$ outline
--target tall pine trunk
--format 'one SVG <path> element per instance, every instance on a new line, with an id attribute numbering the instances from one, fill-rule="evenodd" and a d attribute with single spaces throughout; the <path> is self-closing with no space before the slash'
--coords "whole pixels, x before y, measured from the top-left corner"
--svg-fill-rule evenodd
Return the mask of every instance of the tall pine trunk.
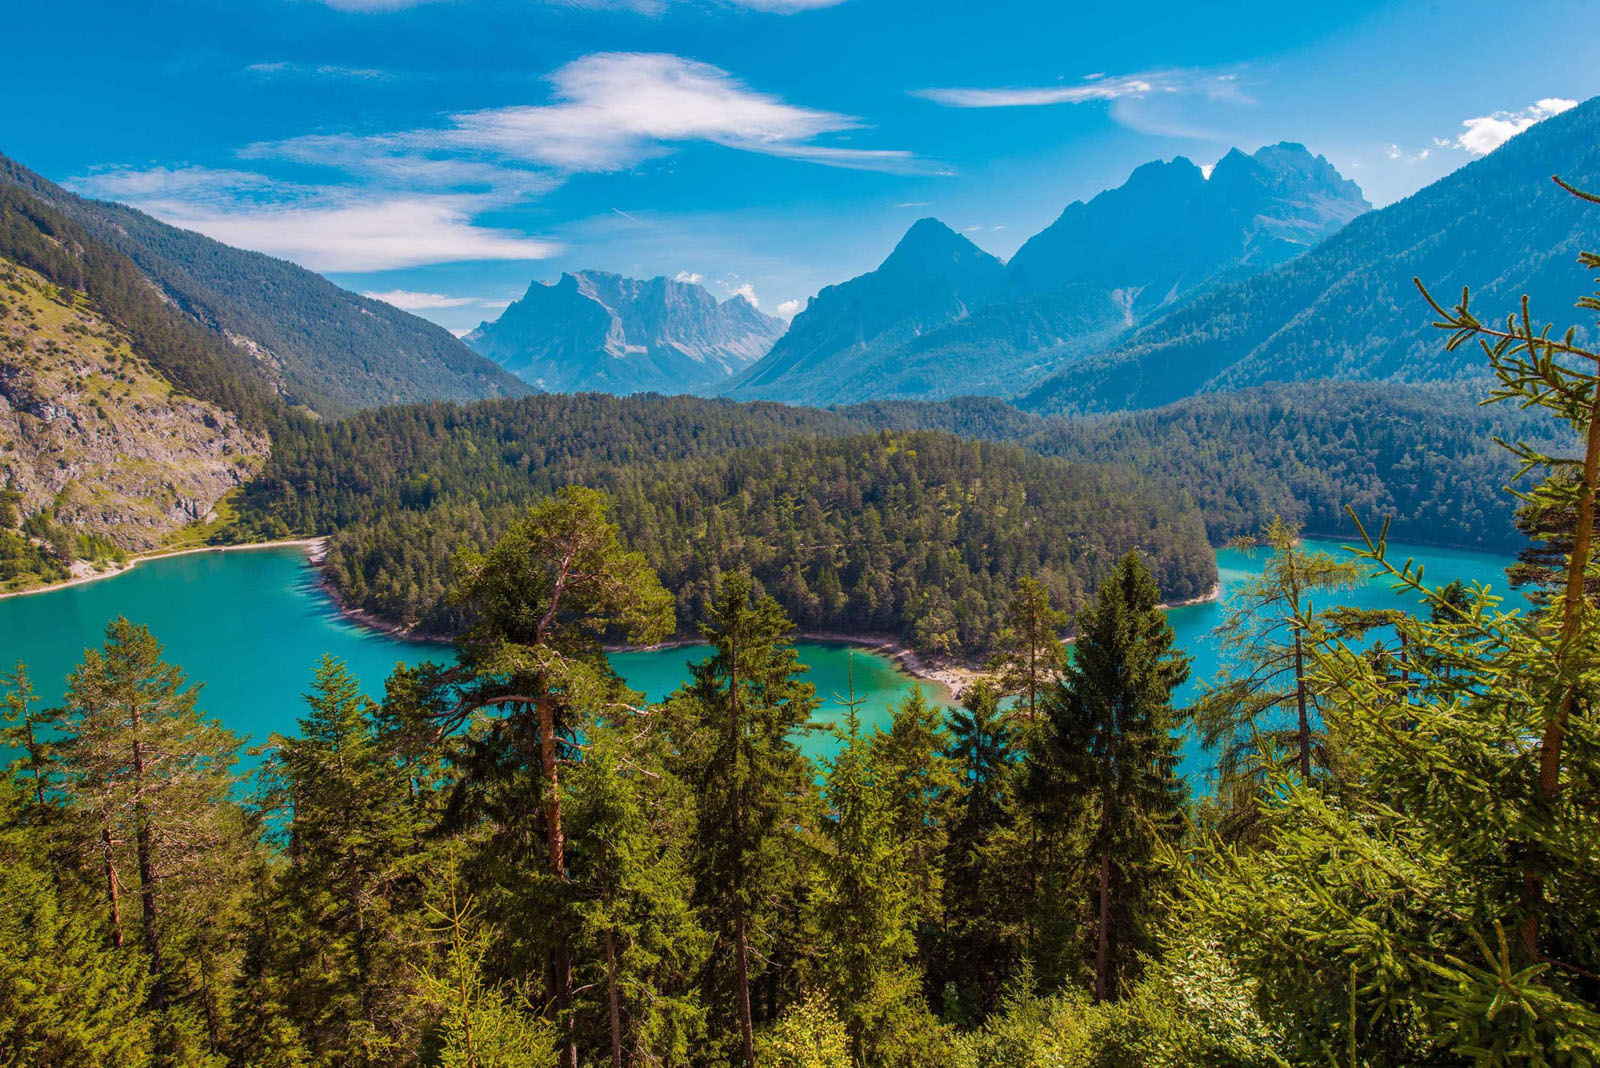
<path id="1" fill-rule="evenodd" d="M 556 878 L 564 882 L 567 877 L 564 854 L 564 837 L 559 790 L 558 766 L 553 705 L 548 695 L 545 680 L 541 677 L 538 681 L 536 706 L 539 722 L 542 773 L 545 798 L 544 809 L 548 864 Z M 575 1040 L 571 1037 L 573 988 L 570 946 L 564 929 L 557 932 L 557 944 L 552 951 L 548 969 L 559 1025 L 568 1036 L 560 1045 L 560 1068 L 578 1068 L 578 1054 Z"/>
<path id="2" fill-rule="evenodd" d="M 122 949 L 124 942 L 120 911 L 119 892 L 119 882 L 115 868 L 112 837 L 110 832 L 109 813 L 101 811 L 101 835 L 112 942 L 113 948 Z"/>
<path id="3" fill-rule="evenodd" d="M 611 1058 L 613 1068 L 623 1068 L 623 1045 L 615 938 L 615 931 L 609 927 L 605 933 L 605 944 L 610 1028 L 611 1036 Z"/>
<path id="4" fill-rule="evenodd" d="M 730 827 L 734 844 L 733 873 L 734 938 L 736 959 L 737 997 L 740 1020 L 743 1059 L 747 1068 L 755 1068 L 752 1014 L 748 962 L 748 946 L 744 908 L 744 877 L 742 823 L 742 794 L 739 768 L 740 738 L 737 645 L 731 643 L 729 682 L 730 706 L 729 727 L 730 757 L 732 764 L 730 779 Z"/>
<path id="5" fill-rule="evenodd" d="M 1308 704 L 1304 671 L 1303 642 L 1301 633 L 1297 626 L 1295 633 L 1294 648 L 1295 677 L 1298 718 L 1298 735 L 1299 765 L 1302 781 L 1309 783 L 1311 775 L 1311 732 L 1308 711 Z"/>
<path id="6" fill-rule="evenodd" d="M 150 959 L 150 972 L 153 978 L 150 996 L 151 1007 L 162 1010 L 166 1003 L 163 969 L 157 928 L 158 912 L 158 868 L 154 853 L 154 845 L 150 813 L 146 795 L 144 746 L 140 735 L 141 715 L 136 705 L 132 712 L 133 740 L 132 748 L 134 783 L 135 847 L 140 882 L 141 916 L 144 940 Z"/>
<path id="7" fill-rule="evenodd" d="M 1596 380 L 1595 396 L 1590 408 L 1574 541 L 1568 564 L 1562 611 L 1562 623 L 1557 658 L 1559 668 L 1565 675 L 1572 646 L 1580 633 L 1586 590 L 1586 574 L 1592 551 L 1597 486 L 1600 482 L 1600 379 Z M 1547 803 L 1553 802 L 1560 790 L 1561 757 L 1565 731 L 1575 702 L 1576 686 L 1564 679 L 1555 714 L 1547 720 L 1540 744 L 1539 796 Z M 1543 877 L 1532 868 L 1524 873 L 1524 901 L 1527 911 L 1522 930 L 1523 949 L 1530 958 L 1539 959 L 1538 941 L 1543 903 Z"/>

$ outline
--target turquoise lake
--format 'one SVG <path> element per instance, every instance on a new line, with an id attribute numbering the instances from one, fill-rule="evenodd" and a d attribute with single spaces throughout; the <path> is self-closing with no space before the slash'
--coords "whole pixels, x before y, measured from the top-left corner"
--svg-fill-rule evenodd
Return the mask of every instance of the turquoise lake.
<path id="1" fill-rule="evenodd" d="M 164 643 L 168 660 L 182 665 L 191 680 L 203 684 L 202 709 L 258 743 L 274 732 L 293 733 L 314 664 L 324 652 L 343 658 L 373 696 L 381 696 L 383 681 L 396 664 L 448 658 L 448 646 L 401 640 L 365 629 L 338 615 L 300 549 L 287 547 L 231 552 L 205 552 L 148 561 L 116 577 L 37 594 L 0 600 L 0 663 L 6 671 L 19 659 L 28 665 L 37 690 L 48 704 L 60 700 L 65 677 L 88 647 L 100 643 L 106 623 L 120 614 L 147 626 Z M 885 658 L 846 645 L 808 642 L 797 646 L 823 704 L 817 718 L 830 721 L 841 711 L 833 696 L 847 692 L 852 671 L 866 726 L 886 723 L 889 708 L 913 686 L 921 686 L 932 701 L 948 700 L 943 688 L 908 678 Z M 654 700 L 667 695 L 687 676 L 687 663 L 705 654 L 702 646 L 614 654 L 613 663 L 628 683 Z M 1457 579 L 1487 583 L 1504 592 L 1503 559 L 1488 554 L 1391 544 L 1392 558 L 1414 557 L 1426 566 L 1430 585 Z M 1208 634 L 1224 611 L 1218 602 L 1176 608 L 1170 614 L 1180 645 L 1194 657 L 1193 676 L 1181 697 L 1187 697 L 1218 668 L 1217 652 Z M 1403 604 L 1385 581 L 1373 580 L 1363 587 L 1328 598 L 1323 607 L 1336 603 L 1376 607 Z M 1217 554 L 1223 595 L 1261 566 L 1262 557 L 1225 549 Z M 1185 746 L 1184 773 L 1197 783 L 1206 768 L 1205 754 L 1191 743 Z M 830 736 L 817 732 L 802 743 L 812 755 L 826 755 L 836 748 Z M 1339 543 L 1318 541 L 1318 547 L 1336 551 Z"/>

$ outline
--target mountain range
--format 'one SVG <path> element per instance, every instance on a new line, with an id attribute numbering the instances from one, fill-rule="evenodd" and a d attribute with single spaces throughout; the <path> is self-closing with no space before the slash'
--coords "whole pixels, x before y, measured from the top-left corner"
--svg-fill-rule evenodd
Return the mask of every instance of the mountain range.
<path id="1" fill-rule="evenodd" d="M 811 404 L 847 403 L 880 398 L 942 398 L 965 393 L 1012 394 L 1076 357 L 1103 348 L 1130 329 L 1219 286 L 1294 259 L 1370 208 L 1355 183 L 1342 177 L 1328 161 L 1297 144 L 1281 143 L 1249 155 L 1233 149 L 1207 171 L 1185 158 L 1143 165 L 1120 187 L 1068 206 L 1055 222 L 1025 243 L 1007 264 L 933 218 L 917 221 L 878 270 L 821 290 L 764 359 L 733 380 L 724 392 L 737 399 L 764 398 Z"/>
<path id="2" fill-rule="evenodd" d="M 1569 323 L 1575 295 L 1588 290 L 1588 273 L 1575 265 L 1579 249 L 1596 245 L 1597 212 L 1554 184 L 1553 174 L 1580 188 L 1600 189 L 1600 97 L 1532 126 L 1489 154 L 1400 201 L 1359 218 L 1301 258 L 1213 291 L 1122 338 L 1094 357 L 1064 368 L 1020 397 L 1021 406 L 1042 413 L 1149 408 L 1195 394 L 1271 382 L 1322 379 L 1429 382 L 1484 374 L 1482 353 L 1448 353 L 1412 280 L 1420 278 L 1447 307 L 1472 285 L 1474 309 L 1486 321 L 1516 311 L 1522 295 L 1530 296 L 1535 319 Z"/>
<path id="3" fill-rule="evenodd" d="M 553 284 L 536 282 L 494 322 L 485 322 L 463 339 L 471 348 L 537 388 L 554 392 L 601 391 L 624 395 L 636 392 L 695 393 L 713 389 L 766 354 L 785 328 L 784 321 L 761 313 L 742 293 L 720 302 L 700 284 L 659 277 L 641 281 L 599 271 L 566 272 Z"/>
<path id="4" fill-rule="evenodd" d="M 440 326 L 387 304 L 342 289 L 318 274 L 277 258 L 228 246 L 197 233 L 171 226 L 126 205 L 80 197 L 0 154 L 0 182 L 40 200 L 79 226 L 88 237 L 125 256 L 171 305 L 246 357 L 244 370 L 289 403 L 330 417 L 377 405 L 436 399 L 463 401 L 524 394 L 529 388 L 493 363 L 478 356 Z"/>

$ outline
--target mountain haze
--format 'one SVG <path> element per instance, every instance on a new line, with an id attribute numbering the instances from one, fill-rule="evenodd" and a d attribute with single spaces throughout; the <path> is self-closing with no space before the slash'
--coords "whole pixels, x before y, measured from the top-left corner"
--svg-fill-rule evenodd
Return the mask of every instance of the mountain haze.
<path id="1" fill-rule="evenodd" d="M 817 294 L 769 356 L 729 385 L 727 395 L 802 403 L 848 403 L 877 398 L 943 398 L 966 393 L 1011 395 L 1079 356 L 1102 350 L 1127 330 L 1226 282 L 1275 266 L 1301 254 L 1370 207 L 1356 185 L 1301 145 L 1283 142 L 1248 155 L 1233 149 L 1208 174 L 1186 158 L 1140 166 L 1123 186 L 1069 206 L 1054 223 L 1026 243 L 1006 265 L 932 218 L 918 221 L 879 269 Z"/>
<path id="2" fill-rule="evenodd" d="M 1022 397 L 1021 406 L 1044 413 L 1154 407 L 1194 394 L 1273 382 L 1317 379 L 1435 381 L 1482 375 L 1486 369 L 1480 353 L 1447 353 L 1412 280 L 1419 277 L 1448 306 L 1470 284 L 1478 316 L 1488 321 L 1514 311 L 1523 293 L 1530 295 L 1535 318 L 1564 324 L 1585 319 L 1572 314 L 1574 295 L 1587 291 L 1589 279 L 1574 263 L 1581 246 L 1594 244 L 1595 213 L 1550 181 L 1554 173 L 1581 188 L 1600 188 L 1600 97 L 1531 127 L 1496 150 L 1401 201 L 1361 217 L 1301 258 L 1217 290 L 1121 339 L 1104 354 L 1062 370 Z"/>
<path id="3" fill-rule="evenodd" d="M 533 283 L 522 299 L 511 304 L 495 322 L 485 322 L 463 339 L 475 350 L 538 388 L 554 392 L 602 391 L 622 395 L 638 392 L 691 393 L 713 388 L 766 354 L 784 329 L 783 321 L 762 313 L 741 294 L 720 303 L 701 285 L 659 277 L 641 281 L 596 270 L 563 274 L 555 284 Z"/>

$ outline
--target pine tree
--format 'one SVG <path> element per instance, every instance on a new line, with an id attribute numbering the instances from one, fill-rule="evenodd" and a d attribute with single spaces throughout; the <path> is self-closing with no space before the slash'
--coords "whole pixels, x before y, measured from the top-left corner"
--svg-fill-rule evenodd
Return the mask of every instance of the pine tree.
<path id="1" fill-rule="evenodd" d="M 718 942 L 711 956 L 713 1025 L 726 1019 L 717 1008 L 724 980 L 730 979 L 738 1061 L 754 1067 L 755 1012 L 752 994 L 759 960 L 766 959 L 769 984 L 779 981 L 772 962 L 780 927 L 796 919 L 775 906 L 797 887 L 801 852 L 800 828 L 812 825 L 813 786 L 810 765 L 794 742 L 794 733 L 807 728 L 817 704 L 812 686 L 798 678 L 803 669 L 789 641 L 794 628 L 771 596 L 755 597 L 747 577 L 735 572 L 724 577 L 701 633 L 713 654 L 692 667 L 692 681 L 672 698 L 685 778 L 696 791 L 700 826 L 696 837 L 700 878 L 697 895 Z"/>
<path id="2" fill-rule="evenodd" d="M 944 710 L 929 703 L 920 687 L 914 687 L 893 711 L 889 730 L 872 735 L 870 757 L 874 777 L 883 793 L 893 837 L 904 846 L 901 860 L 908 886 L 912 926 L 917 936 L 919 965 L 926 976 L 935 968 L 943 924 L 946 850 L 962 791 L 956 763 L 947 753 L 951 745 Z"/>
<path id="3" fill-rule="evenodd" d="M 181 669 L 161 660 L 162 648 L 148 630 L 120 618 L 108 625 L 104 647 L 90 650 L 67 680 L 61 749 L 66 786 L 76 806 L 97 816 L 107 856 L 109 905 L 113 926 L 120 926 L 115 854 L 124 843 L 132 844 L 142 943 L 152 979 L 149 998 L 154 1009 L 164 1009 L 185 990 L 180 988 L 178 941 L 197 933 L 180 922 L 186 914 L 202 928 L 212 926 L 219 914 L 213 903 L 202 909 L 198 900 L 237 844 L 242 829 L 231 794 L 238 739 L 197 710 L 198 690 L 188 685 Z M 218 977 L 201 975 L 200 986 L 209 988 Z"/>
<path id="4" fill-rule="evenodd" d="M 1053 607 L 1048 590 L 1034 578 L 1020 577 L 1007 609 L 1004 624 L 997 640 L 999 651 L 990 666 L 998 673 L 996 681 L 1001 693 L 1020 697 L 1016 709 L 1030 727 L 1039 721 L 1039 703 L 1044 689 L 1064 671 L 1066 662 L 1062 634 L 1068 623 L 1068 614 Z"/>
<path id="5" fill-rule="evenodd" d="M 1017 800 L 1018 766 L 1012 726 L 999 707 L 1000 693 L 986 680 L 980 679 L 964 691 L 961 708 L 949 712 L 950 757 L 955 763 L 963 787 L 959 808 L 950 831 L 945 866 L 945 948 L 940 977 L 959 1002 L 951 1007 L 966 1018 L 979 1019 L 997 1005 L 1006 980 L 1024 955 L 1028 888 Z"/>
<path id="6" fill-rule="evenodd" d="M 565 781 L 572 838 L 572 876 L 578 888 L 576 944 L 591 947 L 594 978 L 579 1013 L 602 1023 L 596 1043 L 609 1048 L 612 1068 L 627 1064 L 686 1065 L 703 1032 L 706 1017 L 696 982 L 711 943 L 691 904 L 693 884 L 687 857 L 696 821 L 692 796 L 668 766 L 664 735 L 652 714 L 623 713 L 614 721 L 594 720 L 585 729 L 585 755 Z"/>
<path id="7" fill-rule="evenodd" d="M 921 978 L 911 963 L 915 950 L 912 928 L 914 903 L 905 863 L 908 843 L 896 837 L 890 787 L 880 779 L 871 759 L 870 740 L 860 731 L 859 704 L 852 691 L 842 702 L 846 704 L 845 724 L 836 731 L 842 746 L 825 770 L 823 793 L 828 813 L 822 827 L 828 845 L 819 868 L 820 888 L 815 906 L 821 952 L 818 967 L 826 987 L 839 1007 L 849 1040 L 852 1062 L 859 1066 L 885 1064 L 887 1048 L 917 1013 Z"/>
<path id="8" fill-rule="evenodd" d="M 10 763 L 11 774 L 20 779 L 25 777 L 36 806 L 44 807 L 47 784 L 54 761 L 54 747 L 51 740 L 55 717 L 53 713 L 41 712 L 33 707 L 40 700 L 34 692 L 26 666 L 19 661 L 9 675 L 0 676 L 0 684 L 6 691 L 0 702 L 4 725 L 0 729 L 0 746 L 19 753 L 20 757 Z"/>
<path id="9" fill-rule="evenodd" d="M 404 1007 L 410 979 L 405 946 L 412 940 L 418 878 L 413 850 L 419 830 L 396 765 L 375 727 L 373 706 L 342 662 L 326 656 L 317 666 L 297 738 L 277 738 L 276 766 L 290 809 L 286 832 L 289 863 L 278 887 L 286 907 L 282 968 L 291 978 L 284 1005 L 315 1057 L 350 1065 L 384 1063 L 396 1054 L 408 1028 Z"/>
<path id="10" fill-rule="evenodd" d="M 1135 976 L 1139 955 L 1154 946 L 1152 923 L 1158 887 L 1156 854 L 1181 837 L 1186 789 L 1175 773 L 1178 743 L 1173 733 L 1184 721 L 1172 704 L 1172 693 L 1189 675 L 1189 659 L 1173 649 L 1174 633 L 1160 608 L 1160 590 L 1137 553 L 1124 555 L 1079 617 L 1072 661 L 1060 685 L 1051 691 L 1045 704 L 1049 720 L 1048 759 L 1031 764 L 1030 771 L 1046 780 L 1042 791 L 1077 798 L 1088 807 L 1086 851 L 1094 884 L 1094 990 L 1097 1001 L 1113 999 Z"/>
<path id="11" fill-rule="evenodd" d="M 1223 620 L 1213 632 L 1222 652 L 1223 674 L 1208 683 L 1193 712 L 1201 743 L 1216 756 L 1217 789 L 1231 821 L 1242 827 L 1250 824 L 1267 774 L 1281 765 L 1291 765 L 1308 780 L 1316 767 L 1328 762 L 1317 717 L 1316 698 L 1307 680 L 1307 648 L 1318 639 L 1313 629 L 1311 597 L 1318 593 L 1346 589 L 1362 581 L 1360 565 L 1300 545 L 1298 528 L 1275 516 L 1259 538 L 1239 543 L 1249 548 L 1265 547 L 1270 553 L 1260 575 L 1241 584 L 1229 600 Z"/>
<path id="12" fill-rule="evenodd" d="M 571 932 L 566 928 L 572 903 L 559 767 L 577 754 L 575 731 L 582 711 L 624 701 L 624 690 L 604 655 L 603 639 L 616 635 L 637 643 L 659 640 L 673 628 L 672 601 L 640 554 L 624 550 L 602 493 L 570 486 L 533 508 L 483 556 L 464 555 L 457 564 L 463 577 L 454 597 L 473 618 L 459 645 L 460 666 L 445 672 L 426 667 L 402 673 L 391 682 L 414 732 L 420 722 L 442 741 L 476 718 L 493 712 L 495 721 L 457 741 L 458 783 L 466 793 L 454 803 L 458 815 L 473 809 L 490 816 L 499 829 L 493 850 L 515 858 L 528 857 L 535 832 L 542 838 L 541 877 L 511 889 L 513 898 L 534 894 L 553 922 L 534 930 L 542 945 L 548 1006 L 561 1027 L 571 1034 L 574 989 Z M 576 1068 L 579 1050 L 570 1038 L 560 1047 L 562 1068 Z M 539 800 L 533 811 L 526 801 L 531 795 Z"/>
<path id="13" fill-rule="evenodd" d="M 49 846 L 28 811 L 32 800 L 22 783 L 0 778 L 0 928 L 0 1063 L 77 1068 L 123 1065 L 138 1068 L 152 1063 L 151 1021 L 145 1010 L 150 980 L 140 957 L 111 948 L 106 915 L 95 906 L 92 887 L 48 862 Z"/>

